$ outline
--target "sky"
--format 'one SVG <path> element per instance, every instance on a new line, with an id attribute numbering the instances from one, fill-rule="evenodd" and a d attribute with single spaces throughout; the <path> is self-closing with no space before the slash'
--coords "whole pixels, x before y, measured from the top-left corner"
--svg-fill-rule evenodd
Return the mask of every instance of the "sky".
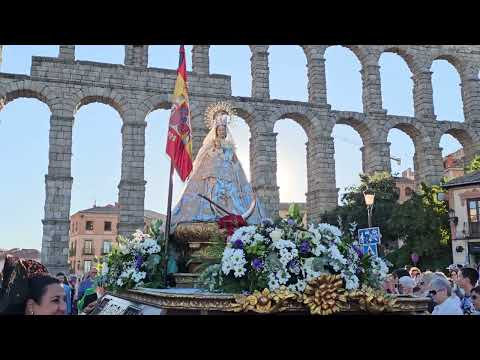
<path id="1" fill-rule="evenodd" d="M 41 248 L 42 228 L 41 221 L 44 215 L 45 179 L 48 169 L 48 144 L 50 111 L 46 105 L 35 99 L 20 98 L 8 103 L 0 113 L 0 168 L 2 172 L 0 187 L 0 248 Z M 72 189 L 71 214 L 94 205 L 103 206 L 117 202 L 121 163 L 121 118 L 111 106 L 94 102 L 81 108 L 76 115 L 73 132 L 72 176 L 74 180 Z M 301 126 L 288 118 L 276 122 L 274 130 L 277 134 L 277 181 L 280 188 L 280 202 L 304 202 L 307 189 L 306 166 L 306 147 L 307 137 Z M 169 110 L 157 110 L 147 116 L 145 160 L 146 195 L 145 208 L 166 214 L 169 162 L 165 149 Z M 327 100 L 334 110 L 362 112 L 360 63 L 351 51 L 341 46 L 331 46 L 326 51 Z M 306 57 L 299 46 L 275 45 L 269 48 L 270 94 L 272 99 L 308 101 Z M 380 58 L 383 108 L 390 114 L 413 116 L 412 79 L 408 67 L 399 55 L 385 52 Z M 250 49 L 245 45 L 216 45 L 210 47 L 210 73 L 231 75 L 233 96 L 251 96 Z M 454 67 L 444 60 L 436 60 L 431 67 L 435 112 L 439 120 L 464 121 L 460 90 L 460 78 Z M 361 154 L 362 140 L 354 129 L 346 125 L 335 125 L 332 135 L 334 137 L 337 186 L 341 194 L 347 186 L 358 184 L 361 171 Z M 31 56 L 58 56 L 58 46 L 21 46 L 9 45 L 4 47 L 0 72 L 30 75 Z M 391 143 L 391 156 L 401 158 L 401 166 L 392 161 L 392 173 L 396 174 L 413 166 L 414 145 L 409 136 L 399 130 L 391 129 L 387 140 Z M 76 59 L 122 64 L 124 60 L 124 45 L 76 46 Z M 154 45 L 149 50 L 149 67 L 176 69 L 178 62 L 178 46 Z M 249 128 L 241 118 L 237 118 L 232 130 L 237 146 L 238 156 L 249 178 Z M 443 135 L 440 145 L 445 155 L 461 148 L 460 143 L 450 135 Z M 184 184 L 175 175 L 173 201 L 177 202 Z M 191 46 L 186 46 L 187 70 L 191 70 Z"/>

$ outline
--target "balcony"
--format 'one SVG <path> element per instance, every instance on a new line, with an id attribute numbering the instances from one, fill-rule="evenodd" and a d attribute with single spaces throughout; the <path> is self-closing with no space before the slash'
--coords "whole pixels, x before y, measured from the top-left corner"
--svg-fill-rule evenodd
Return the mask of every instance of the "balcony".
<path id="1" fill-rule="evenodd" d="M 464 222 L 462 231 L 458 233 L 456 239 L 459 240 L 480 239 L 480 222 L 474 222 L 470 223 Z"/>
<path id="2" fill-rule="evenodd" d="M 467 237 L 470 238 L 480 238 L 480 222 L 471 222 L 473 223 L 469 223 L 469 229 Z"/>

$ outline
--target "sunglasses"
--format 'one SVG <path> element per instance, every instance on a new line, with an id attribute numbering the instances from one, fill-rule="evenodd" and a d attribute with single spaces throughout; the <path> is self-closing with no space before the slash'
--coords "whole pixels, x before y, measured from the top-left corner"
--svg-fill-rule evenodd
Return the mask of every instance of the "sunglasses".
<path id="1" fill-rule="evenodd" d="M 429 290 L 429 295 L 434 296 L 438 293 L 436 292 L 438 291 L 432 290 L 430 292 Z"/>

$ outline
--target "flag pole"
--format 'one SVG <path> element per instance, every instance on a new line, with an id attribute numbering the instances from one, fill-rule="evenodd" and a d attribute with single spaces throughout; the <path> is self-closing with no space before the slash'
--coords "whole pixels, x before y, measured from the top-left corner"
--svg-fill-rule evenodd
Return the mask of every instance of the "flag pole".
<path id="1" fill-rule="evenodd" d="M 167 214 L 165 228 L 165 287 L 169 286 L 168 285 L 167 277 L 168 265 L 168 246 L 170 237 L 171 217 L 172 194 L 173 186 L 173 179 L 174 165 L 171 159 L 171 165 L 169 177 L 168 203 L 167 206 Z"/>

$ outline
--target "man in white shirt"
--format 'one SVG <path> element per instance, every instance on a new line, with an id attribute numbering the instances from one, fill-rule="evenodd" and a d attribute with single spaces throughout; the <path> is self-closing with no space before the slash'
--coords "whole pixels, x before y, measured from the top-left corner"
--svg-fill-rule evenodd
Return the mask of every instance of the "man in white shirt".
<path id="1" fill-rule="evenodd" d="M 432 315 L 464 315 L 459 303 L 458 299 L 456 299 L 456 295 L 452 295 L 452 292 L 450 284 L 447 280 L 438 277 L 433 279 L 430 285 L 430 293 L 433 299 L 437 305 L 434 308 Z"/>

